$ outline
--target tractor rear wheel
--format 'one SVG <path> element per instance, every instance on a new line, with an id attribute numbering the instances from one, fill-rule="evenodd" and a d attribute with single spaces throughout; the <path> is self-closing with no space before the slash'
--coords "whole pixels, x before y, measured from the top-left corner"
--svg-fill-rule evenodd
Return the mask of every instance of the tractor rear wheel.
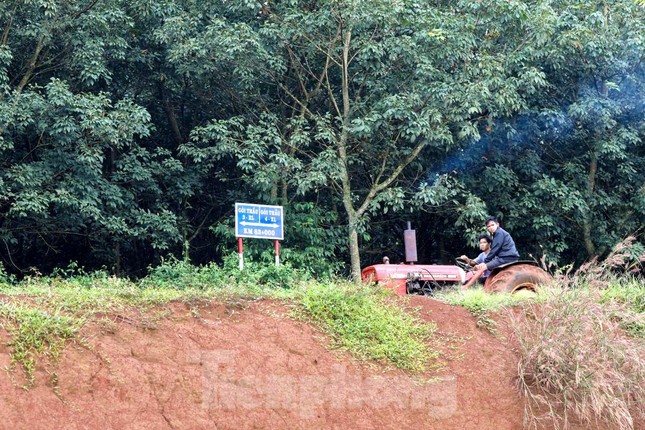
<path id="1" fill-rule="evenodd" d="M 551 275 L 539 267 L 529 264 L 524 264 L 520 263 L 505 267 L 494 273 L 488 278 L 484 287 L 485 291 L 490 293 L 497 292 L 514 293 L 521 290 L 527 290 L 537 292 L 538 285 L 549 283 L 552 279 Z"/>

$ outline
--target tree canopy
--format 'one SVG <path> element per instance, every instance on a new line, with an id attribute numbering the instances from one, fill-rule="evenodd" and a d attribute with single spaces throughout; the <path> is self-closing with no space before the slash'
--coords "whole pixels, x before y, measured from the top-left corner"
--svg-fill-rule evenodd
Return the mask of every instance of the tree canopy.
<path id="1" fill-rule="evenodd" d="M 173 256 L 199 262 L 220 261 L 234 251 L 233 213 L 235 201 L 285 206 L 284 260 L 315 273 L 345 273 L 357 278 L 361 267 L 389 252 L 400 252 L 404 221 L 412 221 L 418 229 L 421 261 L 446 261 L 468 249 L 482 229 L 486 214 L 497 215 L 514 237 L 523 256 L 545 254 L 558 265 L 577 263 L 601 254 L 630 233 L 639 235 L 642 248 L 645 213 L 645 7 L 638 1 L 491 1 L 424 2 L 409 0 L 277 0 L 267 1 L 123 0 L 64 2 L 49 0 L 14 0 L 0 3 L 0 250 L 3 266 L 11 272 L 46 271 L 73 262 L 135 276 L 162 258 Z M 246 249 L 253 258 L 271 254 L 271 244 L 256 241 Z"/>

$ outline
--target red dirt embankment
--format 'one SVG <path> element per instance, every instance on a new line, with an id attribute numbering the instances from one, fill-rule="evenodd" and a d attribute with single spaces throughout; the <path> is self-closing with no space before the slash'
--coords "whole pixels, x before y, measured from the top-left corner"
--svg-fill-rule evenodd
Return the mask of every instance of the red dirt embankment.
<path id="1" fill-rule="evenodd" d="M 156 321 L 120 316 L 98 318 L 83 329 L 83 343 L 68 343 L 58 366 L 36 372 L 36 384 L 28 390 L 20 389 L 20 371 L 0 373 L 0 429 L 380 429 L 520 429 L 522 425 L 523 403 L 514 385 L 517 358 L 504 341 L 477 327 L 475 320 L 466 310 L 422 297 L 415 297 L 410 300 L 424 319 L 436 322 L 446 343 L 453 347 L 445 353 L 443 368 L 423 375 L 410 376 L 401 372 L 353 362 L 349 355 L 327 351 L 325 336 L 306 324 L 286 317 L 287 310 L 283 305 L 267 300 L 238 306 L 221 304 L 203 305 L 197 314 L 183 304 L 173 304 L 165 317 Z M 0 368 L 10 365 L 7 333 L 0 331 Z"/>

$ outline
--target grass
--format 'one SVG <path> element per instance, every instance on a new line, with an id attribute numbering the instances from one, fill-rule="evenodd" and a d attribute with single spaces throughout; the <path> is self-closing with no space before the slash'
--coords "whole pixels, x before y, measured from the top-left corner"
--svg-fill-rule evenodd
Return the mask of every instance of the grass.
<path id="1" fill-rule="evenodd" d="M 578 288 L 573 290 L 553 291 L 544 303 L 525 305 L 520 312 L 511 316 L 511 326 L 514 330 L 520 348 L 519 379 L 520 388 L 528 400 L 526 417 L 529 424 L 537 428 L 542 418 L 550 422 L 553 427 L 568 428 L 573 418 L 589 426 L 601 421 L 611 428 L 634 429 L 632 412 L 645 413 L 645 360 L 642 340 L 626 334 L 620 327 L 625 315 L 634 314 L 624 304 L 606 297 L 615 297 L 616 291 L 610 292 L 604 297 L 597 290 Z M 538 411 L 545 411 L 544 416 L 538 416 Z"/>
<path id="2" fill-rule="evenodd" d="M 0 302 L 0 312 L 1 326 L 10 334 L 11 340 L 6 344 L 12 349 L 11 356 L 11 366 L 19 365 L 23 368 L 27 381 L 26 388 L 34 383 L 34 373 L 37 361 L 44 357 L 53 363 L 57 363 L 66 341 L 75 337 L 78 330 L 83 324 L 82 319 L 56 314 L 50 314 L 35 308 L 8 303 Z"/>
<path id="3" fill-rule="evenodd" d="M 89 274 L 75 267 L 48 277 L 32 277 L 20 282 L 0 283 L 0 322 L 11 338 L 9 344 L 13 366 L 22 368 L 31 384 L 40 359 L 55 363 L 66 342 L 76 337 L 79 331 L 88 321 L 105 319 L 104 315 L 127 315 L 130 320 L 134 309 L 143 326 L 150 319 L 147 315 L 172 302 L 185 302 L 196 310 L 202 303 L 214 300 L 227 302 L 231 300 L 267 298 L 285 300 L 297 305 L 300 316 L 325 329 L 332 340 L 332 344 L 348 351 L 360 360 L 374 360 L 410 371 L 422 370 L 435 356 L 425 342 L 435 328 L 407 313 L 391 299 L 367 289 L 341 281 L 331 282 L 324 285 L 298 277 L 296 272 L 288 267 L 274 268 L 253 267 L 240 273 L 237 268 L 220 268 L 214 265 L 198 267 L 182 262 L 172 261 L 154 269 L 149 277 L 137 282 L 110 276 L 102 272 Z"/>
<path id="4" fill-rule="evenodd" d="M 450 304 L 464 307 L 470 311 L 498 311 L 504 308 L 521 304 L 528 301 L 539 300 L 543 296 L 532 294 L 529 295 L 493 294 L 486 293 L 482 288 L 473 288 L 466 290 L 451 290 L 443 292 L 438 292 L 435 296 L 435 298 Z"/>
<path id="5" fill-rule="evenodd" d="M 480 288 L 472 288 L 467 290 L 450 290 L 436 294 L 435 298 L 452 305 L 462 306 L 468 310 L 476 319 L 478 326 L 488 331 L 493 335 L 498 336 L 497 323 L 492 315 L 503 309 L 532 301 L 540 301 L 542 296 L 533 294 L 529 295 L 491 294 L 485 292 Z"/>
<path id="6" fill-rule="evenodd" d="M 427 342 L 433 335 L 437 328 L 434 324 L 425 323 L 415 315 L 405 311 L 402 304 L 380 290 L 349 284 L 331 284 L 327 285 L 317 285 L 302 291 L 298 298 L 300 314 L 320 327 L 331 336 L 333 347 L 341 348 L 349 351 L 361 360 L 371 360 L 388 363 L 410 372 L 419 372 L 425 370 L 430 363 L 437 359 L 438 353 L 429 349 Z"/>
<path id="7" fill-rule="evenodd" d="M 629 311 L 621 312 L 614 317 L 620 321 L 620 326 L 632 336 L 638 338 L 645 339 L 645 288 L 639 284 L 637 280 L 625 281 L 617 281 L 611 283 L 608 288 L 600 291 L 601 296 L 600 303 L 617 303 L 625 305 Z"/>
<path id="8" fill-rule="evenodd" d="M 525 421 L 526 427 L 538 427 L 568 428 L 574 420 L 590 427 L 600 422 L 611 428 L 634 429 L 632 413 L 645 414 L 645 356 L 643 352 L 645 333 L 645 290 L 638 280 L 632 278 L 611 276 L 603 272 L 601 283 L 585 274 L 585 279 L 569 278 L 564 287 L 541 291 L 538 295 L 520 296 L 501 294 L 488 294 L 479 289 L 440 293 L 435 297 L 450 304 L 466 307 L 475 317 L 478 325 L 497 335 L 497 324 L 492 315 L 508 307 L 515 307 L 516 311 L 500 316 L 512 329 L 519 349 L 518 382 L 521 390 L 527 399 Z"/>

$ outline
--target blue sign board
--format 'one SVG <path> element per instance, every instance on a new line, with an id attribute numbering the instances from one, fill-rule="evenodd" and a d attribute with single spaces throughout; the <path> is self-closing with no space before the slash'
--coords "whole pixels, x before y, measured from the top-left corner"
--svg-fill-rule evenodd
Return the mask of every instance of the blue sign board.
<path id="1" fill-rule="evenodd" d="M 283 240 L 283 206 L 278 206 L 260 205 L 256 204 L 236 203 L 235 205 L 236 219 L 235 223 L 236 237 L 241 237 L 267 239 Z"/>

